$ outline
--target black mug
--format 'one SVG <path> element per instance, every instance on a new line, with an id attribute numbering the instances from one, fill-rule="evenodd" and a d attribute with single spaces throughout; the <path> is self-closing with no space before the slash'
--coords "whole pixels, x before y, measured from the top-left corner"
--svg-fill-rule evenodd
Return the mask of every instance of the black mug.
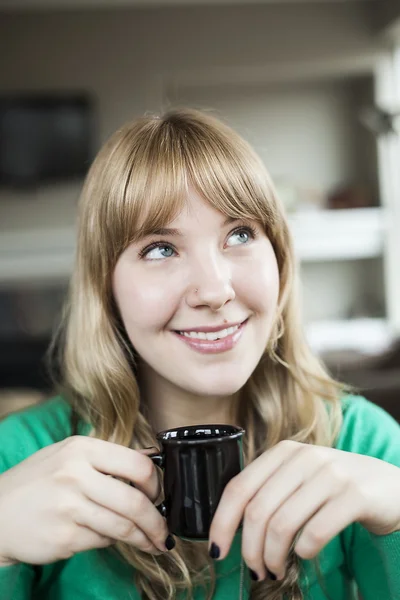
<path id="1" fill-rule="evenodd" d="M 156 437 L 161 446 L 161 453 L 149 455 L 155 464 L 163 469 L 164 500 L 157 508 L 166 519 L 170 532 L 180 537 L 201 540 L 207 540 L 212 519 L 225 487 L 229 481 L 243 469 L 242 437 L 245 432 L 242 428 L 229 425 L 208 424 L 182 427 L 159 432 Z"/>

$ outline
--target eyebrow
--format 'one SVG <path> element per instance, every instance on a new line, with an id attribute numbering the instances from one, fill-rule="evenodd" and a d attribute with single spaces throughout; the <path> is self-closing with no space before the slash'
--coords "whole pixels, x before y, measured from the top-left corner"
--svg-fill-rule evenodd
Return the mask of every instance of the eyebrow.
<path id="1" fill-rule="evenodd" d="M 152 235 L 167 236 L 184 237 L 184 234 L 179 229 L 171 228 L 159 228 L 146 232 L 146 237 Z M 238 217 L 233 217 L 229 216 L 223 221 L 221 228 L 223 228 L 232 223 L 241 219 Z"/>

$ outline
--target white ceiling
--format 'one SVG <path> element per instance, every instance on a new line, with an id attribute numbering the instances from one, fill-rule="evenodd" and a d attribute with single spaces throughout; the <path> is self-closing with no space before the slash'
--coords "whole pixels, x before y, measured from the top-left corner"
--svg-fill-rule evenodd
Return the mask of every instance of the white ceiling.
<path id="1" fill-rule="evenodd" d="M 329 3 L 339 4 L 361 2 L 377 2 L 380 0 L 0 0 L 0 10 L 39 9 L 44 9 L 48 8 L 55 9 L 96 8 L 101 7 L 106 8 L 129 7 L 144 7 L 148 6 L 155 7 L 209 5 L 240 5 L 263 4 L 277 5 L 290 4 Z"/>

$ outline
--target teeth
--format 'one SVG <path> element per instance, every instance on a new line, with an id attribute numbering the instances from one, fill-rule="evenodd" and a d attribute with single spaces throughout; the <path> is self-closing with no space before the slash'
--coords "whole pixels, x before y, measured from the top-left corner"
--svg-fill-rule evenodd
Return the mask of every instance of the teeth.
<path id="1" fill-rule="evenodd" d="M 211 332 L 207 333 L 203 332 L 178 332 L 183 336 L 195 339 L 199 339 L 213 341 L 224 338 L 234 333 L 239 327 L 238 325 L 236 326 L 230 327 L 217 332 Z"/>

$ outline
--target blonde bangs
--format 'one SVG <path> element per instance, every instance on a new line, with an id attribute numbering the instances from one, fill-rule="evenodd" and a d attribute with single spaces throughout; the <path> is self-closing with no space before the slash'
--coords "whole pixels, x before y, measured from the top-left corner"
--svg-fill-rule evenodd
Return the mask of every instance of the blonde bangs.
<path id="1" fill-rule="evenodd" d="M 269 234 L 275 231 L 279 219 L 276 207 L 276 196 L 267 172 L 261 161 L 248 144 L 234 132 L 210 116 L 196 114 L 196 119 L 185 137 L 185 157 L 189 179 L 196 191 L 201 195 L 215 208 L 225 215 L 231 217 L 255 220 L 264 226 Z M 184 111 L 185 125 L 190 112 Z"/>
<path id="2" fill-rule="evenodd" d="M 276 198 L 272 183 L 264 166 L 248 144 L 235 133 L 213 117 L 186 109 L 166 114 L 163 118 L 147 117 L 126 125 L 109 141 L 107 154 L 102 161 L 102 197 L 104 201 L 98 214 L 103 224 L 95 229 L 104 232 L 102 246 L 113 244 L 112 263 L 116 261 L 120 253 L 132 242 L 168 225 L 182 210 L 191 186 L 215 208 L 226 216 L 254 220 L 262 224 L 274 244 L 285 226 L 276 205 Z"/>
<path id="3" fill-rule="evenodd" d="M 113 262 L 117 260 L 119 254 L 133 241 L 140 238 L 172 221 L 183 208 L 188 189 L 187 172 L 182 151 L 178 141 L 165 130 L 160 129 L 160 120 L 153 118 L 142 120 L 126 127 L 119 132 L 115 141 L 113 151 L 108 160 L 109 180 L 103 206 L 105 228 L 104 245 L 113 241 Z"/>

